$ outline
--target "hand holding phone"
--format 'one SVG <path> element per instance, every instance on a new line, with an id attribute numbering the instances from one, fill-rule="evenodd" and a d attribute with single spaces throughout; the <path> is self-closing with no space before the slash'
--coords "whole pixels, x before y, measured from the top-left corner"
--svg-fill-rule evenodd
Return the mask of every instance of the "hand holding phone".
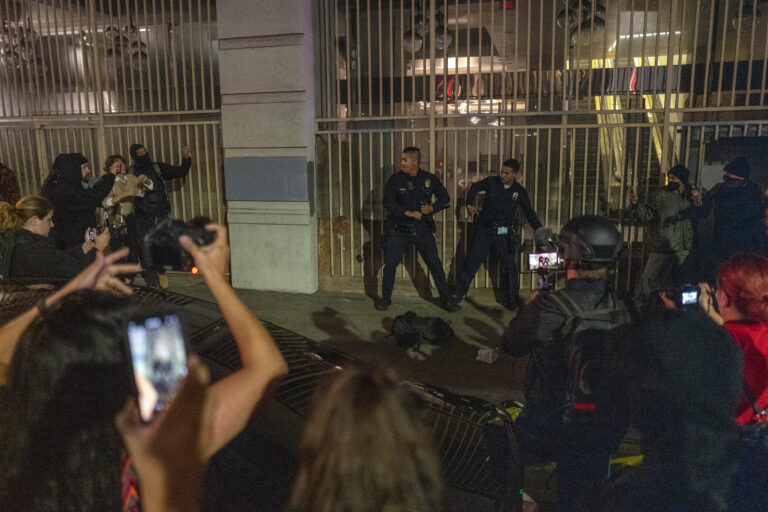
<path id="1" fill-rule="evenodd" d="M 163 410 L 174 397 L 180 381 L 187 373 L 187 351 L 180 320 L 176 315 L 171 314 L 164 316 L 152 316 L 131 321 L 128 326 L 128 341 L 136 386 L 139 408 L 142 420 L 148 422 L 157 411 Z"/>

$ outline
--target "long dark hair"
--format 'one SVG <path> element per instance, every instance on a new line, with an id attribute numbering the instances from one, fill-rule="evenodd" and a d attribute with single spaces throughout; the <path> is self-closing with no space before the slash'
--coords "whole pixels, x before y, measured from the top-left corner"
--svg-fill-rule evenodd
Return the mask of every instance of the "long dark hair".
<path id="1" fill-rule="evenodd" d="M 442 510 L 442 479 L 440 465 L 426 429 L 414 410 L 412 398 L 391 378 L 379 372 L 349 368 L 336 375 L 327 388 L 320 390 L 316 397 L 313 412 L 306 425 L 302 441 L 300 465 L 289 509 L 305 512 L 430 512 Z"/>
<path id="2" fill-rule="evenodd" d="M 45 511 L 74 510 L 121 510 L 120 467 L 123 445 L 113 419 L 134 389 L 124 349 L 125 337 L 125 321 L 134 311 L 131 300 L 99 292 L 81 291 L 70 295 L 33 322 L 21 336 L 9 369 L 5 408 L 0 412 L 0 491 L 0 509 Z"/>
<path id="3" fill-rule="evenodd" d="M 0 162 L 0 200 L 7 202 L 13 205 L 18 202 L 21 196 L 17 176 L 12 170 Z"/>

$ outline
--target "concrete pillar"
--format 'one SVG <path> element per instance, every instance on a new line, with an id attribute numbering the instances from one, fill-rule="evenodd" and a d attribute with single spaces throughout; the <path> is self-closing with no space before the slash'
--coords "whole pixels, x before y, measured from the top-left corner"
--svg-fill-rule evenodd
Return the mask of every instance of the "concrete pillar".
<path id="1" fill-rule="evenodd" d="M 232 280 L 234 286 L 253 289 L 311 293 L 318 290 L 317 243 L 317 225 L 314 206 L 314 94 L 312 0 L 216 0 L 219 49 L 219 69 L 222 100 L 222 122 L 226 191 L 232 252 Z"/>

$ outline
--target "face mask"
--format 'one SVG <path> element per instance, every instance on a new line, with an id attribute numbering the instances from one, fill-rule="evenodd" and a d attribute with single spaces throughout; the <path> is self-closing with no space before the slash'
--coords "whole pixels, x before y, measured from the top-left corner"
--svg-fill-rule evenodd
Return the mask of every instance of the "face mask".
<path id="1" fill-rule="evenodd" d="M 146 154 L 142 156 L 137 156 L 134 158 L 136 163 L 136 167 L 140 169 L 147 169 L 151 167 L 151 160 L 149 155 L 147 154 Z"/>
<path id="2" fill-rule="evenodd" d="M 680 183 L 676 182 L 669 182 L 666 188 L 671 191 L 676 192 L 680 189 Z"/>

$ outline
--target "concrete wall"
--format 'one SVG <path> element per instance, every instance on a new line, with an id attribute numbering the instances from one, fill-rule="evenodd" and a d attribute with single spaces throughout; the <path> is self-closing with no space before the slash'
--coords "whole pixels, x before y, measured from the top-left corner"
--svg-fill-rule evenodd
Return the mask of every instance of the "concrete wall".
<path id="1" fill-rule="evenodd" d="M 229 223 L 232 251 L 232 280 L 234 286 L 253 289 L 314 293 L 318 288 L 317 253 L 317 226 L 314 204 L 314 87 L 312 19 L 312 0 L 218 0 L 216 6 L 220 54 L 219 67 L 222 101 L 222 124 Z"/>

